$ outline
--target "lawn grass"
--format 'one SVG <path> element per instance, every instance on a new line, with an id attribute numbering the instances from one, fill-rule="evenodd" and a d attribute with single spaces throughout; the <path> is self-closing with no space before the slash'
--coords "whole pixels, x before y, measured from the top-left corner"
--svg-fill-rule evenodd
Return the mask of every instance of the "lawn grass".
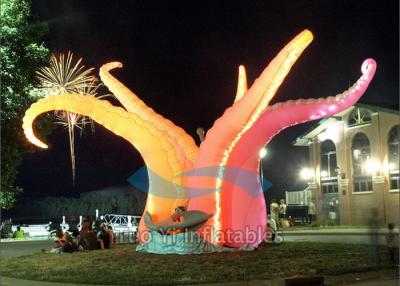
<path id="1" fill-rule="evenodd" d="M 2 259 L 1 267 L 3 276 L 35 280 L 80 283 L 119 285 L 172 285 L 223 282 L 258 280 L 297 275 L 333 275 L 354 272 L 364 272 L 373 269 L 373 264 L 369 257 L 369 247 L 365 245 L 299 242 L 287 242 L 280 244 L 266 244 L 251 252 L 218 253 L 197 255 L 160 255 L 135 252 L 135 245 L 120 245 L 112 249 L 87 252 L 57 254 L 41 253 L 19 257 L 7 257 Z M 381 254 L 383 259 L 385 254 L 383 248 Z"/>

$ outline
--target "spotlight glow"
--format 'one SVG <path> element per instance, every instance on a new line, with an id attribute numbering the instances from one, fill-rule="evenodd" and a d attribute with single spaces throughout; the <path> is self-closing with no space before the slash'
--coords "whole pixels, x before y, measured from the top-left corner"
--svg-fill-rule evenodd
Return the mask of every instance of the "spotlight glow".
<path id="1" fill-rule="evenodd" d="M 267 149 L 265 148 L 261 148 L 263 149 L 260 149 L 259 153 L 259 157 L 262 159 L 263 158 L 267 155 Z"/>
<path id="2" fill-rule="evenodd" d="M 321 177 L 323 178 L 328 177 L 328 172 L 326 170 L 322 170 L 320 173 Z"/>
<path id="3" fill-rule="evenodd" d="M 307 168 L 303 168 L 300 172 L 300 177 L 304 180 L 309 180 L 313 178 L 314 176 L 313 171 L 311 169 Z"/>

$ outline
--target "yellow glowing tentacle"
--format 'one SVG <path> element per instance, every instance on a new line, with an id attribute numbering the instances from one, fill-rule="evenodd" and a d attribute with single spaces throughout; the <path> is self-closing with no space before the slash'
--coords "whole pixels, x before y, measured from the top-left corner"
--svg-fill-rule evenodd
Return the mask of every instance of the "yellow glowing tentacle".
<path id="1" fill-rule="evenodd" d="M 183 165 L 176 157 L 176 152 L 167 135 L 159 130 L 153 123 L 135 114 L 127 112 L 123 108 L 113 106 L 107 101 L 98 99 L 92 96 L 83 96 L 76 94 L 64 94 L 57 96 L 52 96 L 42 99 L 35 103 L 27 110 L 23 119 L 23 129 L 28 140 L 34 144 L 42 148 L 47 148 L 47 145 L 38 139 L 33 132 L 33 122 L 37 116 L 43 113 L 54 110 L 64 110 L 89 117 L 114 133 L 122 137 L 132 144 L 140 153 L 148 167 L 152 172 L 148 175 L 155 174 L 171 182 L 176 181 L 181 184 L 179 176 L 183 171 Z M 156 209 L 152 201 L 157 200 L 151 197 L 152 189 L 158 186 L 150 186 L 147 209 L 150 213 L 154 213 Z M 166 199 L 163 203 L 173 204 L 176 191 L 172 183 L 169 191 L 164 189 L 166 197 L 173 198 L 168 203 Z M 158 204 L 157 208 L 161 208 Z"/>
<path id="2" fill-rule="evenodd" d="M 189 135 L 181 128 L 175 125 L 174 123 L 158 114 L 144 103 L 138 96 L 113 76 L 111 75 L 109 71 L 115 68 L 121 68 L 123 65 L 119 62 L 112 62 L 101 66 L 99 74 L 101 79 L 104 83 L 126 109 L 130 112 L 136 113 L 150 121 L 152 121 L 156 127 L 163 131 L 168 133 L 168 135 L 176 141 L 178 145 L 183 151 L 186 159 L 193 163 L 198 154 L 198 148 L 193 138 Z"/>
<path id="3" fill-rule="evenodd" d="M 215 196 L 216 212 L 214 216 L 214 233 L 217 234 L 214 238 L 214 242 L 219 243 L 218 239 L 218 233 L 222 230 L 221 221 L 221 192 L 222 186 L 224 171 L 227 162 L 232 151 L 243 135 L 254 123 L 260 116 L 262 112 L 267 106 L 293 65 L 307 46 L 312 41 L 313 37 L 312 32 L 305 30 L 295 37 L 292 41 L 287 44 L 263 72 L 250 89 L 255 89 L 255 92 L 263 92 L 263 95 L 259 103 L 244 127 L 237 134 L 223 154 L 216 181 L 216 189 Z"/>
<path id="4" fill-rule="evenodd" d="M 235 102 L 241 99 L 247 90 L 248 88 L 247 78 L 245 66 L 244 65 L 240 65 L 239 67 L 238 78 L 237 92 L 236 93 Z"/>

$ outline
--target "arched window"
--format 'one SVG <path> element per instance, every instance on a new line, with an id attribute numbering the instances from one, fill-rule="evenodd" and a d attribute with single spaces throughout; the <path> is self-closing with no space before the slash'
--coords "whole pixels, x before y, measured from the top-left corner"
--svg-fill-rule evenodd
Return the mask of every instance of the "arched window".
<path id="1" fill-rule="evenodd" d="M 356 107 L 351 113 L 348 119 L 348 125 L 349 127 L 366 124 L 370 122 L 371 122 L 371 117 L 370 113 L 367 109 L 361 108 Z"/>
<path id="2" fill-rule="evenodd" d="M 321 145 L 321 177 L 336 177 L 336 170 L 337 166 L 336 155 L 336 148 L 334 142 L 331 140 L 325 140 Z"/>
<path id="3" fill-rule="evenodd" d="M 400 155 L 399 157 L 400 149 L 400 125 L 397 125 L 392 128 L 391 129 L 388 136 L 388 162 L 390 182 L 390 189 L 399 189 L 400 182 L 399 181 L 400 174 L 399 173 L 399 163 Z"/>
<path id="4" fill-rule="evenodd" d="M 353 138 L 352 147 L 352 157 L 354 188 L 354 192 L 372 191 L 372 179 L 371 174 L 367 171 L 368 162 L 371 158 L 371 152 L 370 143 L 368 138 L 365 134 L 361 133 L 357 133 Z"/>
<path id="5" fill-rule="evenodd" d="M 331 140 L 324 140 L 321 145 L 321 163 L 320 167 L 321 187 L 321 193 L 337 193 L 338 191 L 337 175 L 336 170 L 337 168 L 336 149 L 334 142 Z"/>

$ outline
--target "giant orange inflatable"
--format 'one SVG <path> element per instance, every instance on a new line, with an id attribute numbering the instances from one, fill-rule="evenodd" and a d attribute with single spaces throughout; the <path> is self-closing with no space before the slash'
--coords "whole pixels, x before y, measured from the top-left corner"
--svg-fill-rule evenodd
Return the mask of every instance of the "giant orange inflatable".
<path id="1" fill-rule="evenodd" d="M 46 97 L 33 104 L 26 112 L 22 125 L 26 136 L 33 144 L 46 149 L 47 145 L 38 139 L 33 132 L 33 122 L 38 115 L 53 110 L 63 110 L 88 116 L 106 128 L 130 142 L 141 154 L 149 171 L 149 193 L 145 209 L 155 223 L 162 221 L 171 216 L 177 206 L 185 205 L 190 210 L 200 210 L 213 216 L 198 230 L 206 240 L 217 245 L 240 247 L 246 244 L 257 246 L 263 240 L 266 228 L 266 207 L 258 176 L 259 150 L 284 128 L 335 114 L 353 105 L 366 90 L 375 73 L 376 64 L 373 59 L 365 60 L 361 68 L 362 75 L 352 87 L 337 96 L 317 99 L 290 101 L 269 106 L 269 103 L 297 59 L 312 40 L 312 32 L 305 30 L 291 40 L 269 64 L 248 90 L 245 68 L 240 66 L 237 92 L 233 103 L 206 134 L 205 139 L 198 148 L 193 139 L 182 129 L 150 108 L 135 94 L 110 74 L 110 70 L 122 67 L 121 63 L 114 62 L 106 64 L 100 69 L 100 78 L 120 102 L 122 107 L 113 106 L 107 101 L 88 96 L 73 94 Z M 147 230 L 142 220 L 139 227 L 140 235 Z"/>

